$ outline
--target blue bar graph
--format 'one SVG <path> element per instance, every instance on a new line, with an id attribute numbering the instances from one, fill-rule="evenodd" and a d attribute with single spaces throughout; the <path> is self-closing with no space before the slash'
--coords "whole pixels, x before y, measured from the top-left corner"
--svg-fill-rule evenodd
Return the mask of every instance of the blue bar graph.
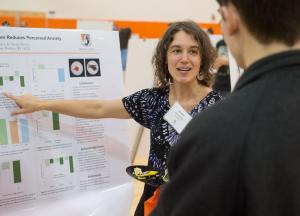
<path id="1" fill-rule="evenodd" d="M 64 69 L 63 68 L 59 68 L 58 71 L 58 76 L 59 82 L 65 82 L 65 76 Z"/>
<path id="2" fill-rule="evenodd" d="M 21 132 L 22 136 L 22 143 L 26 143 L 29 142 L 29 131 L 28 120 L 24 119 L 20 119 L 20 126 L 22 133 Z"/>

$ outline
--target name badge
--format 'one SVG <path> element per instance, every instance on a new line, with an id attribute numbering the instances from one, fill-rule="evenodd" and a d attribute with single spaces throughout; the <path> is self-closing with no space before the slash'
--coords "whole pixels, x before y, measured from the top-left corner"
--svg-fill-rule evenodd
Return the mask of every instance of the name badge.
<path id="1" fill-rule="evenodd" d="M 163 118 L 180 134 L 182 131 L 192 118 L 189 114 L 188 111 L 187 113 L 177 101 L 164 116 Z"/>

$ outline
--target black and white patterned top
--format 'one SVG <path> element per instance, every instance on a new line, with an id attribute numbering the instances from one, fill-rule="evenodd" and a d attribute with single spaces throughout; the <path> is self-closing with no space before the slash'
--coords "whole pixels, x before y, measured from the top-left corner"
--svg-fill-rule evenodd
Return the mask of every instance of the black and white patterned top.
<path id="1" fill-rule="evenodd" d="M 175 144 L 178 138 L 178 134 L 172 126 L 162 118 L 170 108 L 169 99 L 169 87 L 164 88 L 158 88 L 144 89 L 122 99 L 125 108 L 135 121 L 147 128 L 150 129 L 151 137 L 150 148 L 150 152 L 148 160 L 148 165 L 161 170 L 165 170 L 167 167 L 167 159 L 170 148 L 172 146 Z M 215 103 L 221 99 L 221 96 L 216 91 L 211 91 L 193 108 L 189 114 L 193 117 L 211 105 Z"/>

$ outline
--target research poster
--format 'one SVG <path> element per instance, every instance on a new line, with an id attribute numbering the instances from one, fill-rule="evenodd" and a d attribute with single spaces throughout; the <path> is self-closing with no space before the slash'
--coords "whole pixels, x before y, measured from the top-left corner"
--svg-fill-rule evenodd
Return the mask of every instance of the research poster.
<path id="1" fill-rule="evenodd" d="M 72 99 L 113 99 L 122 97 L 122 74 L 118 33 L 111 31 L 95 31 L 40 29 L 10 28 L 2 27 L 0 31 L 0 215 L 22 208 L 43 205 L 48 202 L 55 202 L 77 196 L 80 204 L 84 207 L 85 203 L 80 203 L 80 196 L 112 189 L 130 181 L 124 169 L 129 165 L 129 149 L 126 124 L 125 120 L 103 119 L 88 119 L 76 118 L 49 111 L 44 111 L 12 117 L 10 113 L 17 107 L 12 101 L 3 96 L 2 92 L 9 92 L 15 95 L 30 93 L 41 98 L 57 100 Z M 94 202 L 90 198 L 88 202 Z M 65 215 L 62 211 L 61 215 Z"/>

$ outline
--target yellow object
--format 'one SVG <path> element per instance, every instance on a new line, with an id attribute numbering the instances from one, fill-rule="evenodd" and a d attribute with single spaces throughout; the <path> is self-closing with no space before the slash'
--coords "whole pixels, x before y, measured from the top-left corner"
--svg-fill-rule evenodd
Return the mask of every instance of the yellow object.
<path id="1" fill-rule="evenodd" d="M 138 179 L 146 179 L 146 177 L 152 176 L 156 176 L 154 175 L 158 174 L 158 171 L 148 171 L 142 172 L 141 168 L 134 168 L 134 174 L 137 178 Z"/>

